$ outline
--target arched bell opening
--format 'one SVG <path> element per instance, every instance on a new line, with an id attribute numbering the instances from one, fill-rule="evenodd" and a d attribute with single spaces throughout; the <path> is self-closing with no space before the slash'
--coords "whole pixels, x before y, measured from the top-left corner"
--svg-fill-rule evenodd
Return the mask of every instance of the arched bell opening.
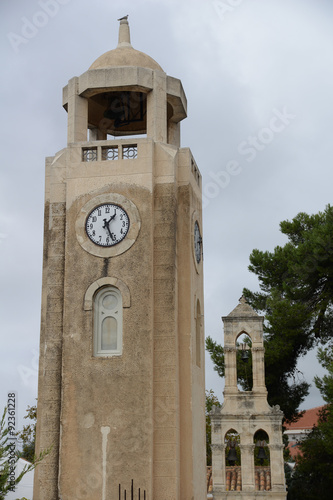
<path id="1" fill-rule="evenodd" d="M 195 349 L 196 355 L 196 363 L 197 367 L 201 368 L 201 347 L 202 341 L 201 343 L 202 335 L 202 323 L 201 308 L 199 299 L 197 299 L 196 306 L 196 316 L 195 320 L 196 328 Z"/>
<path id="2" fill-rule="evenodd" d="M 243 331 L 238 336 L 236 339 L 237 357 L 236 355 L 237 378 L 237 386 L 239 390 L 247 392 L 252 390 L 253 386 L 253 378 L 252 349 L 252 342 L 251 338 L 247 333 Z"/>
<path id="3" fill-rule="evenodd" d="M 241 463 L 240 438 L 238 432 L 234 429 L 230 429 L 225 435 L 224 439 L 225 445 L 226 476 L 226 491 L 242 491 Z"/>
<path id="4" fill-rule="evenodd" d="M 269 446 L 268 448 L 269 440 L 269 436 L 263 429 L 259 429 L 254 435 L 254 452 L 255 474 L 255 487 L 256 491 L 271 491 L 271 476 L 270 457 Z"/>
<path id="5" fill-rule="evenodd" d="M 113 91 L 115 90 L 96 93 L 89 98 L 88 103 L 88 120 L 89 128 L 92 132 L 94 141 L 99 139 L 106 140 L 108 136 L 119 137 L 123 136 L 126 137 L 136 135 L 142 135 L 147 133 L 147 94 L 143 92 L 134 90 L 129 90 Z"/>

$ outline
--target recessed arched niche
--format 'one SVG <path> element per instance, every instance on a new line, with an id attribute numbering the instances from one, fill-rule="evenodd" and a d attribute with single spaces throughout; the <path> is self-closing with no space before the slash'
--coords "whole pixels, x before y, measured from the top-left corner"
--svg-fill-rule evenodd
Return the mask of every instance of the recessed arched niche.
<path id="1" fill-rule="evenodd" d="M 226 473 L 226 491 L 242 491 L 241 461 L 240 436 L 238 432 L 234 429 L 229 429 L 226 433 L 224 437 L 225 449 Z"/>
<path id="2" fill-rule="evenodd" d="M 269 440 L 269 436 L 265 430 L 260 429 L 255 432 L 253 439 L 254 447 L 255 480 L 255 491 L 271 491 L 271 472 L 270 463 Z"/>
<path id="3" fill-rule="evenodd" d="M 250 335 L 243 331 L 236 337 L 236 344 L 237 354 L 236 358 L 237 376 L 237 386 L 240 391 L 251 391 L 253 387 L 253 376 L 252 353 L 252 341 Z"/>

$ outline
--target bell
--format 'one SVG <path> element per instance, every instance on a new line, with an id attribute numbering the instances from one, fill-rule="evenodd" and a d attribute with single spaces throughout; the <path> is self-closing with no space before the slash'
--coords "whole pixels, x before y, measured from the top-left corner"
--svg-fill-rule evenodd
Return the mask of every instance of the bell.
<path id="1" fill-rule="evenodd" d="M 248 362 L 249 357 L 249 353 L 248 351 L 244 349 L 243 351 L 242 349 L 241 356 L 241 360 L 244 362 Z"/>
<path id="2" fill-rule="evenodd" d="M 263 465 L 264 460 L 266 460 L 268 458 L 265 452 L 264 447 L 260 446 L 259 448 L 258 455 L 258 459 L 260 460 L 260 464 Z"/>
<path id="3" fill-rule="evenodd" d="M 234 465 L 234 464 L 237 459 L 237 453 L 235 448 L 234 447 L 230 447 L 229 452 L 227 458 L 228 461 L 230 465 Z"/>

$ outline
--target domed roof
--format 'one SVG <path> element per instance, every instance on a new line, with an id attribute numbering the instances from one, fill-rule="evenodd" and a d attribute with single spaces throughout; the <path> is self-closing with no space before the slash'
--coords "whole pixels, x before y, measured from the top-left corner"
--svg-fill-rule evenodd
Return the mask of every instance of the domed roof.
<path id="1" fill-rule="evenodd" d="M 96 59 L 89 69 L 98 69 L 119 66 L 132 66 L 143 67 L 163 71 L 160 65 L 152 58 L 146 54 L 133 48 L 130 42 L 130 36 L 129 27 L 127 19 L 127 15 L 125 18 L 120 20 L 119 35 L 119 42 L 117 48 L 109 51 L 105 53 Z"/>
<path id="2" fill-rule="evenodd" d="M 119 66 L 135 66 L 149 68 L 154 70 L 158 70 L 163 71 L 160 65 L 152 58 L 146 54 L 142 52 L 137 50 L 130 46 L 131 47 L 118 47 L 105 53 L 98 58 L 94 62 L 89 69 L 98 69 Z"/>

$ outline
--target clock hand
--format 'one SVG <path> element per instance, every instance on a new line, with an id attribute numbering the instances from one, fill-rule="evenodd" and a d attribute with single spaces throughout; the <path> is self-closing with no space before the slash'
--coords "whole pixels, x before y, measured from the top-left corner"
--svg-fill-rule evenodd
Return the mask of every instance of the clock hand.
<path id="1" fill-rule="evenodd" d="M 106 219 L 103 219 L 104 223 L 103 227 L 105 230 L 106 228 L 109 234 L 111 239 L 112 239 L 112 235 L 109 227 L 109 224 L 112 219 L 112 216 L 108 222 Z"/>
<path id="2" fill-rule="evenodd" d="M 109 221 L 106 223 L 110 224 L 110 223 L 116 216 L 116 210 L 114 214 L 114 215 L 110 217 Z"/>

